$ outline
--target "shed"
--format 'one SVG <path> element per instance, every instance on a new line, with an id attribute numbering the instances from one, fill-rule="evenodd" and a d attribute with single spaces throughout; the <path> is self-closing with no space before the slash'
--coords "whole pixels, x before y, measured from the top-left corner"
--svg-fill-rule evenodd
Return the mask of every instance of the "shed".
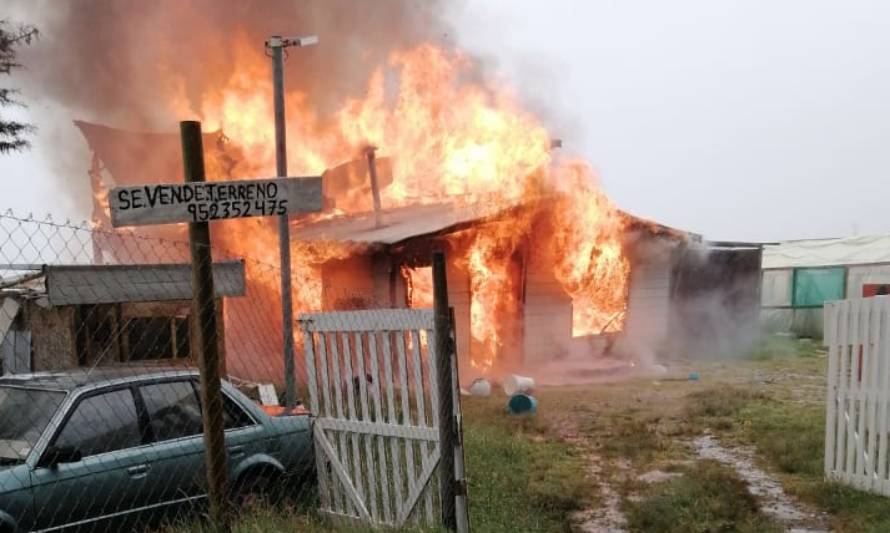
<path id="1" fill-rule="evenodd" d="M 16 373 L 128 363 L 165 362 L 189 362 L 193 352 L 191 334 L 194 328 L 191 306 L 190 266 L 186 264 L 137 265 L 6 265 L 2 267 L 3 277 L 0 283 L 0 355 L 3 373 Z M 221 325 L 223 298 L 244 295 L 244 265 L 240 262 L 225 262 L 212 265 Z M 220 349 L 225 361 L 224 330 L 221 326 Z"/>
<path id="2" fill-rule="evenodd" d="M 762 260 L 761 321 L 769 331 L 792 333 L 799 336 L 821 338 L 823 331 L 823 304 L 828 301 L 849 298 L 858 298 L 890 293 L 890 235 L 787 241 L 765 246 Z"/>

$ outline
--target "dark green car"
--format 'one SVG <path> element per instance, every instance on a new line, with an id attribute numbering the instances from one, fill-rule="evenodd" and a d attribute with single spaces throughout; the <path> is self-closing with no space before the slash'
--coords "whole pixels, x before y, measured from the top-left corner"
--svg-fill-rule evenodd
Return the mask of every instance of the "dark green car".
<path id="1" fill-rule="evenodd" d="M 0 533 L 61 530 L 114 531 L 154 524 L 200 507 L 206 498 L 201 409 L 197 392 L 198 375 L 195 371 L 167 370 L 134 373 L 133 369 L 97 370 L 89 372 L 20 375 L 0 378 Z M 312 467 L 310 422 L 307 416 L 271 417 L 229 383 L 223 383 L 226 435 L 231 485 L 237 491 L 279 486 L 289 480 L 307 480 Z"/>

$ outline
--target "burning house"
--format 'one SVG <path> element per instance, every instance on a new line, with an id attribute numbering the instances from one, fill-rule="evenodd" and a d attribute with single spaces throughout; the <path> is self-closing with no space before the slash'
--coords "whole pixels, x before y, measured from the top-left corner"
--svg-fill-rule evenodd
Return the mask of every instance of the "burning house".
<path id="1" fill-rule="evenodd" d="M 554 213 L 562 207 L 557 196 L 503 210 L 483 206 L 442 203 L 396 208 L 329 219 L 299 226 L 294 237 L 302 241 L 321 245 L 335 243 L 350 251 L 347 256 L 333 258 L 320 265 L 323 309 L 355 309 L 381 307 L 428 307 L 432 306 L 431 250 L 446 250 L 450 302 L 454 308 L 458 351 L 468 372 L 497 373 L 526 368 L 580 353 L 590 356 L 604 355 L 617 334 L 629 328 L 637 339 L 645 338 L 646 344 L 659 344 L 666 333 L 670 302 L 670 274 L 677 252 L 646 256 L 645 248 L 676 250 L 686 246 L 689 235 L 621 213 L 630 263 L 613 285 L 598 285 L 598 280 L 590 279 L 589 294 L 577 289 L 575 299 L 557 277 L 555 253 L 551 239 Z M 508 232 L 507 242 L 493 244 L 510 248 L 493 251 L 501 255 L 502 269 L 496 287 L 489 293 L 472 264 L 475 238 L 493 229 Z"/>
<path id="2" fill-rule="evenodd" d="M 312 108 L 299 91 L 288 95 L 288 162 L 293 175 L 322 175 L 326 210 L 291 220 L 295 312 L 373 307 L 430 305 L 429 253 L 437 247 L 448 251 L 451 300 L 455 308 L 459 350 L 470 372 L 493 374 L 575 354 L 617 353 L 616 346 L 645 359 L 670 350 L 675 343 L 664 342 L 669 331 L 694 331 L 682 322 L 704 322 L 692 309 L 678 307 L 680 300 L 700 299 L 706 289 L 696 287 L 688 273 L 709 264 L 700 237 L 652 223 L 622 212 L 607 198 L 587 164 L 554 151 L 554 142 L 539 118 L 522 108 L 510 91 L 468 73 L 475 71 L 471 60 L 455 51 L 427 43 L 394 52 L 370 74 L 365 88 L 324 110 Z M 267 60 L 260 50 L 238 40 L 239 70 L 219 86 L 165 100 L 175 117 L 200 115 L 208 129 L 220 128 L 204 138 L 208 180 L 268 177 L 275 165 L 269 126 L 272 114 Z M 281 375 L 279 278 L 257 265 L 278 265 L 276 226 L 272 220 L 256 219 L 214 222 L 214 245 L 246 260 L 246 295 L 227 306 L 226 320 L 230 370 L 249 379 L 269 379 Z M 182 181 L 176 135 L 128 132 L 78 121 L 93 155 L 90 171 L 96 225 L 108 224 L 106 190 L 112 186 Z M 738 299 L 737 291 L 724 291 L 733 276 L 714 276 L 707 292 L 719 306 Z M 172 225 L 127 231 L 175 240 L 185 238 L 185 227 Z M 112 245 L 96 243 L 96 259 L 116 255 Z M 745 280 L 760 262 L 742 261 Z"/>
<path id="3" fill-rule="evenodd" d="M 757 248 L 702 244 L 701 237 L 635 217 L 614 207 L 592 183 L 583 166 L 569 165 L 563 169 L 559 186 L 547 184 L 540 170 L 525 178 L 517 199 L 493 192 L 389 198 L 381 207 L 380 192 L 400 185 L 398 158 L 361 157 L 324 171 L 325 213 L 293 220 L 293 240 L 295 300 L 298 312 L 386 307 L 427 307 L 432 304 L 430 253 L 437 248 L 447 251 L 450 300 L 455 310 L 458 349 L 465 373 L 495 375 L 573 357 L 623 355 L 626 360 L 647 359 L 687 348 L 676 336 L 668 342 L 668 332 L 691 332 L 715 313 L 696 314 L 688 302 L 716 294 L 722 312 L 731 307 L 730 322 L 755 312 L 759 259 L 739 262 L 740 254 L 759 253 Z M 94 154 L 90 172 L 96 224 L 107 221 L 106 189 L 111 186 L 176 180 L 180 173 L 174 135 L 140 134 L 77 122 Z M 280 323 L 275 321 L 278 280 L 259 276 L 247 266 L 247 296 L 228 308 L 230 368 L 252 379 L 273 379 L 278 375 Z M 215 239 L 226 247 L 274 265 L 276 253 L 273 229 L 260 220 L 218 222 Z M 207 153 L 217 177 L 231 177 L 244 153 L 220 132 L 209 134 Z M 183 238 L 184 227 L 173 225 L 146 230 L 164 238 Z M 99 239 L 96 245 L 97 260 L 116 253 Z M 265 309 L 264 320 L 245 321 L 241 315 Z M 145 161 L 139 172 L 129 172 L 127 161 Z M 257 336 L 264 339 L 259 348 L 253 345 Z"/>

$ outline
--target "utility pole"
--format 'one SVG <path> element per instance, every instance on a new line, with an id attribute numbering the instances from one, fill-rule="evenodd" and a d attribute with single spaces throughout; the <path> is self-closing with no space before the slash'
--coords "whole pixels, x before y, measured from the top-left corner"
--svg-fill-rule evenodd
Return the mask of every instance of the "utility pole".
<path id="1" fill-rule="evenodd" d="M 219 531 L 229 531 L 230 514 L 227 488 L 228 480 L 227 452 L 225 444 L 218 329 L 212 271 L 212 257 L 210 243 L 209 221 L 188 223 L 189 242 L 192 266 L 191 273 L 193 332 L 194 345 L 197 350 L 200 372 L 200 397 L 203 408 L 203 436 L 206 452 L 207 484 L 211 518 L 214 525 Z M 205 173 L 201 124 L 195 121 L 182 121 L 180 126 L 185 182 L 190 183 L 200 183 L 205 181 Z"/>
<path id="2" fill-rule="evenodd" d="M 296 404 L 295 363 L 294 352 L 292 287 L 289 218 L 287 214 L 279 216 L 279 234 L 282 312 L 283 346 L 285 381 L 285 406 L 292 409 Z M 271 49 L 272 54 L 276 165 L 276 175 L 281 178 L 287 177 L 286 137 L 284 100 L 283 57 L 284 48 L 293 46 L 300 47 L 316 44 L 318 40 L 316 36 L 310 36 L 294 38 L 284 38 L 280 36 L 272 36 L 266 43 L 267 48 Z M 287 187 L 282 179 L 280 187 Z"/>

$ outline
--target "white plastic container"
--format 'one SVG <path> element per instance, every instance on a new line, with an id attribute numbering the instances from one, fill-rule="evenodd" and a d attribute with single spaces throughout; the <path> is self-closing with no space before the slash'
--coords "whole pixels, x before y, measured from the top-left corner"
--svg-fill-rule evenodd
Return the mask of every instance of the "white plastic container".
<path id="1" fill-rule="evenodd" d="M 535 383 L 533 378 L 514 374 L 511 374 L 504 379 L 503 388 L 507 396 L 512 396 L 519 393 L 528 394 L 534 389 Z"/>
<path id="2" fill-rule="evenodd" d="M 487 379 L 483 378 L 478 378 L 472 382 L 469 389 L 469 393 L 473 396 L 488 397 L 491 393 L 491 384 Z"/>

